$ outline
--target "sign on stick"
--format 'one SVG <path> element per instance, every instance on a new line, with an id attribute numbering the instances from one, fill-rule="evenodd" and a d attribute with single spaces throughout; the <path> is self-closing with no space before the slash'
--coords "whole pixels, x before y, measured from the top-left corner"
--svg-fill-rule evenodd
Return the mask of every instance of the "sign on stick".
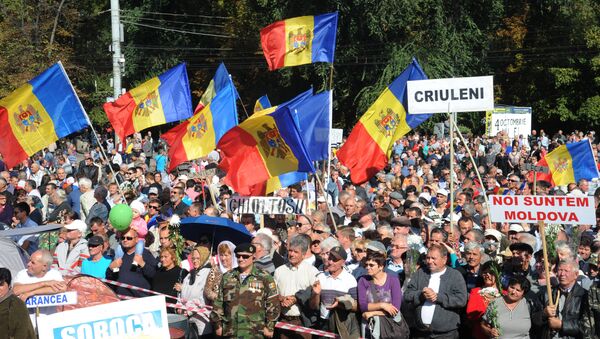
<path id="1" fill-rule="evenodd" d="M 495 136 L 502 131 L 506 132 L 508 137 L 511 138 L 517 137 L 521 134 L 524 138 L 531 134 L 532 116 L 532 111 L 531 107 L 499 106 L 497 106 L 491 111 L 486 112 L 489 117 L 486 121 L 486 130 L 488 136 Z"/>
<path id="2" fill-rule="evenodd" d="M 552 224 L 595 224 L 596 220 L 595 216 L 594 197 L 558 196 L 509 196 L 494 195 L 489 197 L 490 207 L 490 216 L 492 222 L 499 222 L 536 223 L 540 221 Z"/>
<path id="3" fill-rule="evenodd" d="M 468 112 L 492 110 L 494 106 L 493 83 L 493 76 L 483 76 L 479 77 L 457 78 L 423 80 L 407 81 L 408 107 L 409 114 L 443 113 L 450 112 Z"/>
<path id="4" fill-rule="evenodd" d="M 227 200 L 227 212 L 239 214 L 306 214 L 306 200 L 299 200 L 290 198 L 270 197 L 233 197 Z"/>
<path id="5" fill-rule="evenodd" d="M 49 295 L 35 295 L 28 298 L 25 303 L 26 303 L 27 308 L 45 307 L 52 306 L 72 305 L 77 303 L 77 291 L 70 291 L 68 292 L 60 293 Z"/>

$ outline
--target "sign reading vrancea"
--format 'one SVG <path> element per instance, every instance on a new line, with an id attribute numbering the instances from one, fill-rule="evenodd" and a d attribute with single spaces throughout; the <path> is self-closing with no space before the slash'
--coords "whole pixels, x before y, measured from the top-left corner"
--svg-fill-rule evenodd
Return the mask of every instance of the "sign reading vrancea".
<path id="1" fill-rule="evenodd" d="M 552 224 L 595 224 L 596 221 L 594 203 L 594 198 L 587 196 L 513 196 L 494 195 L 490 197 L 490 216 L 492 222 L 516 222 L 535 223 L 542 221 Z"/>
<path id="2" fill-rule="evenodd" d="M 306 214 L 306 201 L 289 198 L 271 197 L 233 197 L 228 199 L 226 204 L 227 212 L 238 214 Z"/>
<path id="3" fill-rule="evenodd" d="M 74 291 L 67 292 L 49 295 L 35 295 L 28 298 L 25 303 L 26 303 L 27 308 L 45 307 L 52 306 L 71 305 L 77 303 L 77 293 L 78 292 Z"/>
<path id="4" fill-rule="evenodd" d="M 166 312 L 165 296 L 152 296 L 106 304 L 57 313 L 38 318 L 39 338 L 84 339 L 107 338 L 154 338 L 158 339 L 169 338 L 168 322 Z"/>
<path id="5" fill-rule="evenodd" d="M 479 77 L 453 78 L 443 79 L 417 80 L 407 82 L 408 106 L 408 110 L 409 114 L 444 113 L 449 112 L 468 112 L 492 110 L 494 106 L 493 81 L 493 76 L 481 76 Z"/>

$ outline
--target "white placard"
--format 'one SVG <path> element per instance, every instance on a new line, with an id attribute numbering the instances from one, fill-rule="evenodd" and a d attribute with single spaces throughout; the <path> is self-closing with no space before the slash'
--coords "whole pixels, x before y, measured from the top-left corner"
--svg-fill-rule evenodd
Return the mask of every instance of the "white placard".
<path id="1" fill-rule="evenodd" d="M 306 200 L 299 200 L 290 198 L 270 197 L 233 197 L 227 200 L 227 212 L 238 214 L 306 214 Z"/>
<path id="2" fill-rule="evenodd" d="M 27 308 L 45 307 L 52 306 L 71 305 L 77 303 L 77 293 L 78 292 L 74 291 L 67 292 L 49 295 L 35 295 L 28 298 L 25 303 L 26 303 Z"/>
<path id="3" fill-rule="evenodd" d="M 516 136 L 523 135 L 521 136 L 525 137 L 529 136 L 531 132 L 531 114 L 500 114 L 492 113 L 490 124 L 490 132 L 489 136 L 496 136 L 499 132 L 503 131 L 507 133 L 508 137 L 512 139 Z"/>
<path id="4" fill-rule="evenodd" d="M 104 338 L 128 338 L 161 339 L 170 337 L 164 296 L 151 296 L 153 297 L 140 298 L 95 306 L 57 313 L 38 318 L 39 338 L 83 339 Z"/>
<path id="5" fill-rule="evenodd" d="M 483 76 L 479 77 L 455 78 L 442 79 L 407 81 L 408 107 L 409 114 L 443 113 L 450 112 L 471 112 L 492 110 L 494 106 L 493 81 L 493 76 Z"/>
<path id="6" fill-rule="evenodd" d="M 594 198 L 588 196 L 584 197 L 570 196 L 510 196 L 493 195 L 489 197 L 491 222 L 497 222 L 536 223 L 540 220 L 550 224 L 596 224 L 594 202 Z"/>
<path id="7" fill-rule="evenodd" d="M 330 131 L 330 142 L 332 145 L 335 144 L 340 144 L 343 140 L 343 129 L 339 129 L 333 128 Z"/>

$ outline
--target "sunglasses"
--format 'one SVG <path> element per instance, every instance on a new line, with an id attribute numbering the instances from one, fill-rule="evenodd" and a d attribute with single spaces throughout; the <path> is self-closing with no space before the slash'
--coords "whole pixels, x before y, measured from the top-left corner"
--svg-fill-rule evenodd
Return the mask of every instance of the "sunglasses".
<path id="1" fill-rule="evenodd" d="M 121 240 L 125 240 L 130 241 L 136 238 L 132 237 L 122 237 Z"/>
<path id="2" fill-rule="evenodd" d="M 95 248 L 101 245 L 97 244 L 99 245 L 97 245 L 88 244 L 88 248 Z"/>
<path id="3" fill-rule="evenodd" d="M 360 248 L 356 248 L 355 251 L 357 253 L 364 253 L 365 251 L 364 249 Z"/>
<path id="4" fill-rule="evenodd" d="M 377 264 L 373 263 L 369 263 L 365 264 L 365 267 L 370 268 L 379 266 Z"/>
<path id="5" fill-rule="evenodd" d="M 313 232 L 317 234 L 321 234 L 325 233 L 325 231 L 316 229 L 312 229 L 312 233 Z"/>
<path id="6" fill-rule="evenodd" d="M 235 255 L 238 259 L 240 258 L 244 259 L 244 260 L 249 258 L 253 256 L 252 255 L 244 254 L 237 254 Z"/>
<path id="7" fill-rule="evenodd" d="M 519 180 L 509 179 L 507 180 L 510 182 L 519 182 Z"/>
<path id="8" fill-rule="evenodd" d="M 151 205 L 147 207 L 150 209 L 158 209 L 161 207 L 157 206 L 153 206 Z"/>

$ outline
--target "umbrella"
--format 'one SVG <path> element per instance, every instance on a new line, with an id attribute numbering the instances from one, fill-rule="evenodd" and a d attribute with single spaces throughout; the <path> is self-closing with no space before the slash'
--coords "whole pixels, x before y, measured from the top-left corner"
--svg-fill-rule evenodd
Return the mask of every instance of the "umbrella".
<path id="1" fill-rule="evenodd" d="M 213 240 L 213 248 L 221 242 L 226 240 L 230 241 L 236 245 L 251 241 L 252 235 L 243 225 L 226 218 L 208 216 L 203 215 L 198 217 L 188 217 L 181 220 L 180 229 L 181 235 L 186 239 L 197 242 L 200 242 L 203 236 L 209 235 Z"/>

